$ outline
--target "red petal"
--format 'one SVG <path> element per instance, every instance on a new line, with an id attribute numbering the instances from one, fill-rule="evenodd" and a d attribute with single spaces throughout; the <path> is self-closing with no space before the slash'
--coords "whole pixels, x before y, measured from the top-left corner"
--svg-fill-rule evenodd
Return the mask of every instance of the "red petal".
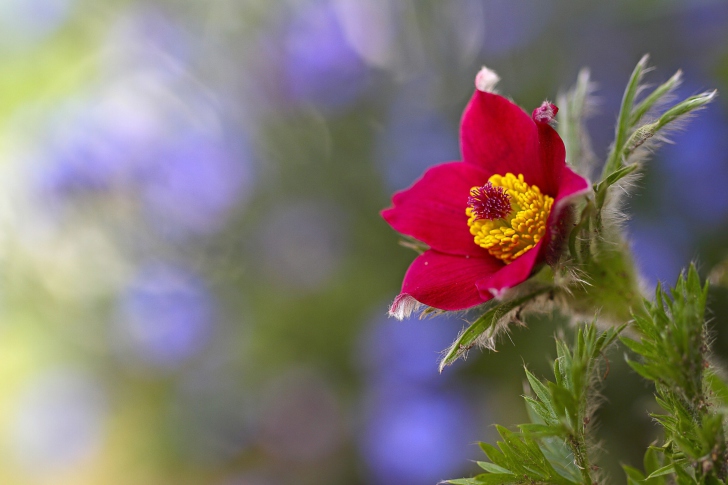
<path id="1" fill-rule="evenodd" d="M 574 172 L 570 167 L 564 165 L 561 170 L 559 178 L 559 185 L 558 192 L 555 198 L 552 214 L 557 215 L 563 206 L 575 197 L 587 193 L 590 189 L 590 184 L 588 180 Z"/>
<path id="2" fill-rule="evenodd" d="M 506 290 L 515 286 L 526 280 L 530 275 L 539 257 L 539 253 L 543 244 L 543 240 L 533 248 L 509 264 L 503 266 L 497 271 L 477 281 L 476 284 L 482 298 L 492 297 L 496 297 L 500 298 Z"/>
<path id="3" fill-rule="evenodd" d="M 566 154 L 564 144 L 557 132 L 549 125 L 545 123 L 540 123 L 537 125 L 538 141 L 539 162 L 533 164 L 545 169 L 544 178 L 542 185 L 536 184 L 542 192 L 556 198 L 560 188 L 562 171 L 566 165 L 565 158 Z"/>
<path id="4" fill-rule="evenodd" d="M 426 171 L 422 178 L 411 187 L 394 195 L 393 200 L 394 207 L 382 211 L 382 216 L 398 232 L 411 236 L 427 244 L 433 249 L 451 254 L 483 256 L 486 251 L 475 244 L 473 237 L 470 233 L 465 212 L 471 187 L 486 184 L 488 175 L 478 167 L 460 162 L 452 162 L 435 166 Z"/>
<path id="5" fill-rule="evenodd" d="M 461 145 L 463 160 L 467 163 L 482 167 L 488 175 L 499 174 L 504 175 L 509 172 L 515 175 L 522 174 L 527 183 L 539 186 L 544 193 L 549 193 L 546 189 L 547 169 L 539 155 L 539 137 L 536 123 L 519 107 L 510 101 L 496 94 L 476 91 L 465 110 L 461 122 Z"/>
<path id="6" fill-rule="evenodd" d="M 407 294 L 419 302 L 435 308 L 452 311 L 466 309 L 483 303 L 491 299 L 492 295 L 480 293 L 476 285 L 476 281 L 503 268 L 505 264 L 490 256 L 479 258 L 446 254 L 432 250 L 428 250 L 414 260 L 406 273 L 402 287 L 402 292 L 394 303 L 405 301 Z M 389 311 L 397 311 L 394 307 Z"/>

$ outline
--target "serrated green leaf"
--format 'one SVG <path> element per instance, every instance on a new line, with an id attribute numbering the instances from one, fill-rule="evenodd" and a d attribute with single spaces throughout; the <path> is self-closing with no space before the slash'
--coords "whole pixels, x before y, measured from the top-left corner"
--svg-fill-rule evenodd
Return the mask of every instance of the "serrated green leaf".
<path id="1" fill-rule="evenodd" d="M 555 424 L 558 420 L 552 410 L 547 409 L 542 403 L 528 396 L 524 396 L 524 400 L 526 401 L 528 407 L 542 420 L 547 424 Z"/>
<path id="2" fill-rule="evenodd" d="M 526 409 L 529 421 L 529 422 L 542 424 L 546 421 L 536 412 L 535 407 L 540 407 L 544 413 L 548 414 L 543 405 L 534 398 L 527 396 L 522 396 L 524 400 L 526 405 Z"/>
<path id="3" fill-rule="evenodd" d="M 524 367 L 524 370 L 528 381 L 532 389 L 537 396 L 540 401 L 553 416 L 553 406 L 551 398 L 548 387 L 545 385 L 528 370 L 528 368 Z"/>

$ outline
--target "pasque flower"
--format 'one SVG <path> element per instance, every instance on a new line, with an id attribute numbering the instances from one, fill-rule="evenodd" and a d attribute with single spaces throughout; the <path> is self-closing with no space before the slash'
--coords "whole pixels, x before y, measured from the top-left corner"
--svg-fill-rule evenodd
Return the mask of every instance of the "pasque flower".
<path id="1" fill-rule="evenodd" d="M 421 304 L 443 310 L 463 310 L 486 302 L 527 279 L 554 248 L 555 232 L 571 199 L 588 191 L 589 182 L 566 166 L 564 143 L 550 124 L 559 109 L 547 101 L 530 116 L 511 101 L 492 92 L 492 83 L 483 83 L 482 70 L 476 81 L 476 90 L 463 114 L 460 131 L 462 160 L 433 166 L 409 188 L 394 195 L 392 207 L 383 211 L 382 216 L 397 231 L 420 241 L 430 247 L 414 260 L 405 275 L 401 292 L 390 307 L 390 314 L 399 318 L 407 316 Z"/>

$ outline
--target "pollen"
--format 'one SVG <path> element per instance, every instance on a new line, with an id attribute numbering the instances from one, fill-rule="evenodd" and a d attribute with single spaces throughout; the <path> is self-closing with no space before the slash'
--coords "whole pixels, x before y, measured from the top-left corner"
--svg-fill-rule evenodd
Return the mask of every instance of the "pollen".
<path id="1" fill-rule="evenodd" d="M 483 187 L 472 187 L 466 210 L 470 232 L 474 237 L 474 243 L 485 249 L 492 255 L 508 264 L 534 247 L 543 237 L 546 231 L 546 223 L 553 204 L 553 198 L 542 193 L 538 186 L 526 184 L 522 174 L 516 176 L 511 173 L 504 175 L 493 175 Z"/>

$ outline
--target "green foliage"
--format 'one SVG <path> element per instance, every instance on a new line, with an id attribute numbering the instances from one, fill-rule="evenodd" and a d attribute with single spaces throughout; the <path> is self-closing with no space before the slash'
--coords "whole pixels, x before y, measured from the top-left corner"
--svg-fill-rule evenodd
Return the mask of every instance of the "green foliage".
<path id="1" fill-rule="evenodd" d="M 479 338 L 491 336 L 498 324 L 511 312 L 522 306 L 548 290 L 548 288 L 542 288 L 526 295 L 501 302 L 494 300 L 487 306 L 487 311 L 461 333 L 446 352 L 439 365 L 440 373 L 446 367 L 465 355 L 470 348 L 474 345 Z"/>
<path id="2" fill-rule="evenodd" d="M 623 147 L 621 153 L 621 158 L 627 161 L 634 151 L 639 147 L 665 127 L 695 110 L 704 106 L 715 98 L 717 91 L 705 92 L 688 98 L 668 109 L 654 122 L 643 125 L 634 131 Z"/>
<path id="3" fill-rule="evenodd" d="M 640 341 L 622 337 L 622 342 L 641 357 L 640 362 L 629 360 L 629 365 L 644 378 L 654 382 L 657 402 L 666 413 L 651 415 L 665 430 L 665 442 L 663 446 L 651 449 L 650 454 L 658 451 L 664 454 L 665 463 L 656 469 L 657 458 L 653 459 L 653 466 L 645 466 L 649 481 L 673 473 L 678 484 L 710 484 L 724 483 L 728 473 L 726 462 L 728 456 L 723 425 L 724 415 L 709 399 L 711 390 L 721 398 L 727 388 L 709 367 L 707 359 L 708 339 L 704 318 L 707 295 L 707 284 L 701 285 L 696 269 L 691 265 L 686 277 L 682 274 L 669 294 L 658 285 L 654 302 L 645 301 L 644 311 L 635 314 L 634 327 L 642 337 Z M 633 469 L 625 469 L 630 479 L 637 476 Z"/>
<path id="4" fill-rule="evenodd" d="M 560 474 L 545 455 L 535 438 L 525 431 L 513 432 L 501 426 L 496 427 L 503 441 L 498 441 L 497 447 L 483 443 L 481 443 L 481 449 L 492 462 L 478 462 L 479 466 L 487 472 L 473 478 L 449 480 L 448 483 L 459 485 L 490 485 L 524 483 L 539 483 L 559 485 L 575 485 L 579 483 Z"/>
<path id="5" fill-rule="evenodd" d="M 647 68 L 647 63 L 650 56 L 646 55 L 640 59 L 632 73 L 624 93 L 615 131 L 615 140 L 607 159 L 602 176 L 602 180 L 621 167 L 623 162 L 619 155 L 630 130 L 634 125 L 630 122 L 633 118 L 634 102 L 636 96 L 643 76 Z"/>
<path id="6" fill-rule="evenodd" d="M 593 472 L 597 468 L 590 462 L 588 450 L 588 432 L 593 410 L 591 406 L 595 385 L 600 379 L 599 369 L 605 348 L 613 342 L 624 327 L 612 328 L 602 333 L 598 332 L 594 324 L 587 324 L 577 330 L 573 350 L 562 340 L 556 340 L 557 356 L 553 363 L 554 381 L 540 380 L 525 368 L 527 378 L 534 396 L 524 396 L 532 423 L 520 425 L 517 433 L 502 427 L 497 428 L 502 439 L 496 446 L 481 444 L 483 450 L 491 462 L 478 464 L 487 472 L 469 479 L 449 480 L 450 484 L 477 485 L 515 483 L 583 484 L 590 485 L 594 482 Z"/>
<path id="7" fill-rule="evenodd" d="M 637 150 L 661 131 L 678 120 L 683 119 L 692 112 L 704 106 L 715 98 L 716 91 L 702 93 L 688 98 L 668 108 L 652 122 L 640 124 L 647 114 L 655 111 L 669 100 L 670 96 L 683 80 L 681 71 L 676 72 L 670 79 L 656 88 L 638 103 L 635 102 L 638 94 L 644 87 L 640 84 L 644 75 L 648 70 L 647 66 L 648 56 L 644 55 L 633 71 L 624 94 L 615 130 L 615 141 L 611 148 L 602 172 L 601 180 L 595 187 L 597 209 L 601 210 L 606 200 L 608 188 L 632 171 L 627 169 L 631 163 L 631 159 Z"/>
<path id="8" fill-rule="evenodd" d="M 628 485 L 665 485 L 672 482 L 681 485 L 724 485 L 728 476 L 728 452 L 724 430 L 725 411 L 728 401 L 728 388 L 708 362 L 708 336 L 704 318 L 708 286 L 701 283 L 696 268 L 692 265 L 669 292 L 658 286 L 654 301 L 644 300 L 642 306 L 635 311 L 633 327 L 640 339 L 623 337 L 619 338 L 627 347 L 640 356 L 640 360 L 628 360 L 629 364 L 639 375 L 655 383 L 656 401 L 665 413 L 651 415 L 664 429 L 665 435 L 663 444 L 650 446 L 644 456 L 644 471 L 623 465 Z M 531 422 L 519 425 L 517 432 L 498 426 L 501 439 L 496 445 L 480 444 L 490 462 L 478 462 L 485 473 L 470 478 L 450 480 L 451 484 L 476 485 L 536 483 L 593 485 L 597 480 L 589 449 L 595 387 L 601 379 L 600 363 L 605 359 L 604 351 L 619 335 L 626 326 L 613 327 L 600 334 L 593 323 L 579 327 L 572 346 L 562 340 L 556 339 L 557 356 L 553 363 L 553 380 L 540 380 L 527 369 L 524 370 L 533 395 L 524 396 Z"/>

